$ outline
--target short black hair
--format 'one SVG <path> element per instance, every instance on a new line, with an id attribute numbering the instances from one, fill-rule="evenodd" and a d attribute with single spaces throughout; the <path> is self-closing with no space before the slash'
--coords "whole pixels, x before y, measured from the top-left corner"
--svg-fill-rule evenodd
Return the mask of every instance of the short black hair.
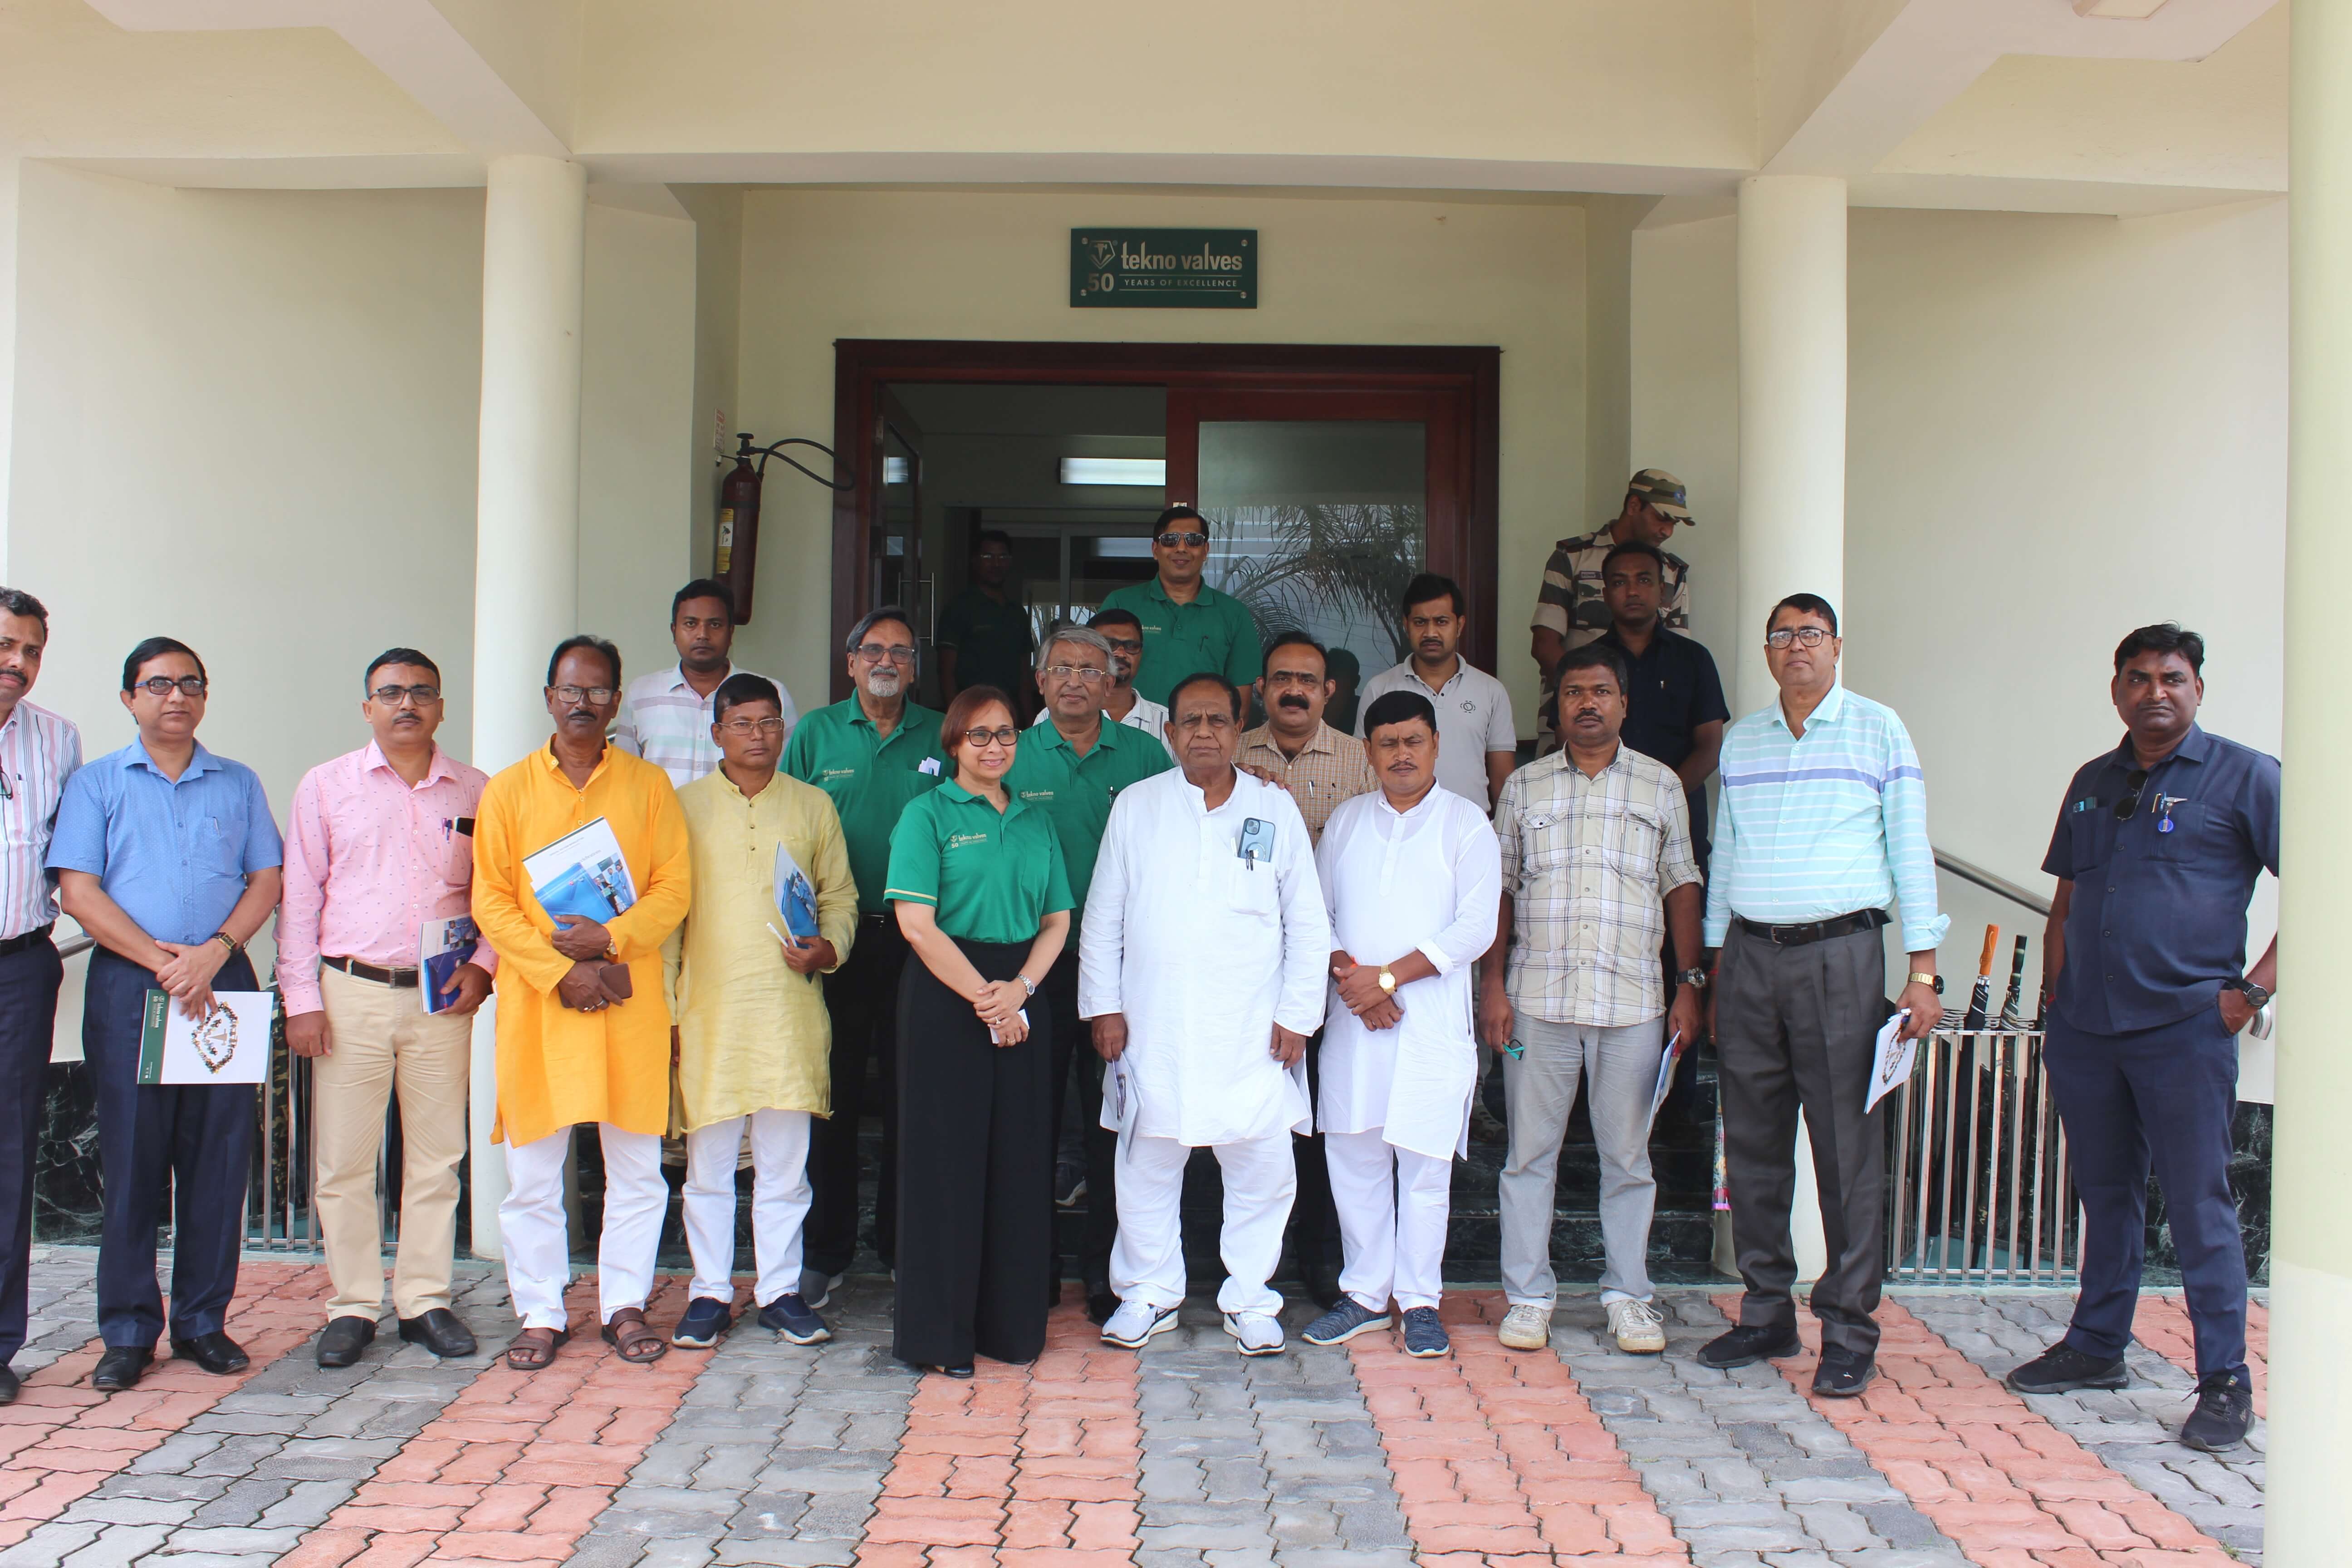
<path id="1" fill-rule="evenodd" d="M 1630 689 L 1630 673 L 1622 656 L 1613 647 L 1596 641 L 1587 643 L 1565 652 L 1555 666 L 1554 678 L 1555 688 L 1564 680 L 1568 672 L 1573 669 L 1597 668 L 1609 670 L 1622 694 Z"/>
<path id="2" fill-rule="evenodd" d="M 721 721 L 731 708 L 749 702 L 768 702 L 776 706 L 780 716 L 782 710 L 782 698 L 774 683 L 767 678 L 746 671 L 739 671 L 730 675 L 713 694 L 713 721 Z"/>
<path id="3" fill-rule="evenodd" d="M 564 656 L 571 652 L 584 648 L 599 654 L 608 664 L 612 684 L 616 689 L 622 685 L 622 658 L 617 647 L 609 640 L 589 634 L 577 634 L 560 642 L 551 656 L 546 682 L 547 687 L 555 686 L 557 669 Z"/>
<path id="4" fill-rule="evenodd" d="M 1444 597 L 1450 598 L 1456 617 L 1466 616 L 1466 599 L 1459 584 L 1451 578 L 1441 574 L 1423 573 L 1413 577 L 1403 592 L 1400 606 L 1401 614 L 1408 614 L 1413 605 Z"/>
<path id="5" fill-rule="evenodd" d="M 1330 653 L 1320 642 L 1305 630 L 1294 628 L 1279 632 L 1266 644 L 1262 661 L 1269 660 L 1276 652 L 1286 647 L 1301 646 L 1312 648 L 1325 667 L 1328 678 Z"/>
<path id="6" fill-rule="evenodd" d="M 150 660 L 170 654 L 184 655 L 195 663 L 198 676 L 209 682 L 202 658 L 193 649 L 179 640 L 165 637 L 152 637 L 139 642 L 127 657 L 122 668 L 122 690 L 127 693 L 137 688 L 140 668 Z"/>
<path id="7" fill-rule="evenodd" d="M 709 598 L 718 600 L 725 608 L 730 626 L 733 626 L 733 595 L 728 584 L 714 578 L 699 578 L 687 584 L 673 595 L 671 625 L 675 626 L 680 609 L 685 603 L 697 599 Z"/>
<path id="8" fill-rule="evenodd" d="M 1087 625 L 1097 627 L 1107 625 L 1122 625 L 1135 626 L 1139 633 L 1142 627 L 1139 616 L 1133 612 L 1114 606 L 1098 610 L 1090 618 Z"/>
<path id="9" fill-rule="evenodd" d="M 1767 632 L 1770 632 L 1779 614 L 1784 610 L 1814 615 L 1824 619 L 1832 637 L 1839 635 L 1836 612 L 1826 599 L 1814 594 L 1801 592 L 1788 595 L 1778 602 L 1768 615 Z"/>
<path id="10" fill-rule="evenodd" d="M 2138 627 L 2127 635 L 2116 647 L 2113 661 L 2117 675 L 2130 659 L 2143 653 L 2178 654 L 2200 679 L 2206 646 L 2200 634 L 2183 628 L 2179 623 L 2169 621 Z"/>
<path id="11" fill-rule="evenodd" d="M 1421 693 L 1400 689 L 1383 693 L 1366 708 L 1361 718 L 1362 731 L 1367 739 L 1380 727 L 1419 720 L 1425 723 L 1434 735 L 1437 727 L 1435 709 L 1428 699 Z"/>
<path id="12" fill-rule="evenodd" d="M 978 548 L 992 542 L 1003 544 L 1009 554 L 1013 550 L 1013 542 L 1011 535 L 1004 529 L 990 528 L 980 531 L 974 537 L 974 553 L 977 553 Z"/>
<path id="13" fill-rule="evenodd" d="M 372 690 L 373 675 L 383 667 L 396 665 L 425 668 L 433 672 L 436 686 L 443 679 L 437 666 L 429 657 L 415 649 L 404 647 L 395 647 L 380 653 L 368 665 L 363 675 L 363 694 Z"/>
<path id="14" fill-rule="evenodd" d="M 1203 684 L 1213 685 L 1225 695 L 1231 707 L 1233 718 L 1238 723 L 1242 718 L 1243 703 L 1238 688 L 1223 675 L 1214 671 L 1200 671 L 1181 679 L 1170 691 L 1167 706 L 1172 721 L 1181 693 L 1193 687 Z"/>
<path id="15" fill-rule="evenodd" d="M 0 614 L 34 619 L 40 625 L 44 637 L 48 634 L 48 613 L 42 602 L 28 593 L 0 585 Z"/>
<path id="16" fill-rule="evenodd" d="M 885 621 L 894 621 L 905 627 L 911 638 L 915 636 L 914 623 L 908 610 L 895 605 L 887 605 L 870 611 L 857 621 L 845 639 L 845 651 L 854 653 L 875 626 Z"/>
<path id="17" fill-rule="evenodd" d="M 1619 542 L 1608 552 L 1601 564 L 1601 572 L 1604 583 L 1610 569 L 1617 559 L 1626 555 L 1638 555 L 1647 558 L 1655 567 L 1662 584 L 1665 578 L 1666 567 L 1664 552 L 1654 545 L 1645 541 L 1635 540 Z"/>
<path id="18" fill-rule="evenodd" d="M 1156 520 L 1152 529 L 1153 537 L 1167 530 L 1170 524 L 1176 521 L 1188 521 L 1200 524 L 1199 531 L 1209 532 L 1207 522 L 1194 506 L 1189 503 L 1177 503 L 1165 508 Z"/>

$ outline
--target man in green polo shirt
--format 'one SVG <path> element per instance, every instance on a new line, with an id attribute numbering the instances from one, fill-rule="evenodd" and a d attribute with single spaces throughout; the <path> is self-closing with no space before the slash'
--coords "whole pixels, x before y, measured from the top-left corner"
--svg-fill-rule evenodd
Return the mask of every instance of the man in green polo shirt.
<path id="1" fill-rule="evenodd" d="M 1055 826 L 1076 904 L 1072 935 L 1042 987 L 1052 1018 L 1054 1109 L 1051 1125 L 1058 1139 L 1074 1054 L 1079 1075 L 1082 1159 L 1088 1217 L 1079 1260 L 1091 1316 L 1102 1322 L 1118 1304 L 1108 1285 L 1108 1261 L 1116 1229 L 1114 1134 L 1099 1125 L 1104 1063 L 1090 1050 L 1075 1049 L 1091 1033 L 1077 1016 L 1077 945 L 1075 935 L 1113 802 L 1123 789 L 1173 766 L 1162 738 L 1107 720 L 1101 706 L 1111 678 L 1112 652 L 1105 637 L 1089 628 L 1062 626 L 1050 634 L 1038 661 L 1037 684 L 1047 703 L 1046 721 L 1025 731 L 1005 784 L 1013 799 L 1043 811 Z M 1076 1187 L 1075 1173 L 1056 1170 L 1056 1200 Z M 1049 1300 L 1059 1299 L 1060 1262 L 1057 1255 L 1048 1286 Z"/>
<path id="2" fill-rule="evenodd" d="M 1017 720 L 1033 710 L 1026 692 L 1034 638 L 1029 609 L 1010 584 L 1014 554 L 1009 534 L 990 529 L 978 534 L 971 561 L 971 582 L 948 603 L 940 623 L 937 644 L 943 700 L 950 700 L 963 689 L 977 685 L 994 685 L 1015 700 Z"/>
<path id="3" fill-rule="evenodd" d="M 947 765 L 938 745 L 942 715 L 908 700 L 916 678 L 916 642 L 906 611 L 891 605 L 865 616 L 846 640 L 852 697 L 804 715 L 793 731 L 782 764 L 785 773 L 826 791 L 840 817 L 859 904 L 859 923 L 849 958 L 824 981 L 831 1027 L 831 1115 L 812 1126 L 808 1168 L 813 1201 L 804 1226 L 801 1294 L 813 1311 L 820 1308 L 854 1258 L 858 1242 L 857 1138 L 870 1055 L 880 1080 L 883 1144 L 876 1219 L 875 1248 L 887 1266 L 896 1255 L 896 1000 L 908 950 L 883 896 L 892 834 L 908 802 L 937 786 Z"/>
<path id="4" fill-rule="evenodd" d="M 1133 687 L 1141 697 L 1164 705 L 1177 683 L 1196 672 L 1219 673 L 1237 687 L 1247 688 L 1261 673 L 1260 634 L 1251 612 L 1239 601 L 1202 583 L 1209 549 L 1208 526 L 1193 507 L 1179 504 L 1163 510 L 1155 525 L 1151 549 L 1159 572 L 1154 581 L 1119 588 L 1104 596 L 1101 609 L 1125 609 L 1139 616 L 1144 647 Z"/>

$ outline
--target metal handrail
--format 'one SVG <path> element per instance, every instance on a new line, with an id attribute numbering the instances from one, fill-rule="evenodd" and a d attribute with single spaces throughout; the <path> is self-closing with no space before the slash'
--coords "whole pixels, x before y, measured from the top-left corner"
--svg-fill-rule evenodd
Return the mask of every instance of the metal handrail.
<path id="1" fill-rule="evenodd" d="M 2009 880 L 1938 848 L 1932 850 L 1936 865 L 1967 881 L 2020 905 L 2046 919 L 2052 914 L 2052 902 Z"/>
<path id="2" fill-rule="evenodd" d="M 96 945 L 95 939 L 84 932 L 69 938 L 58 944 L 58 951 L 60 960 L 70 958 L 93 949 Z"/>

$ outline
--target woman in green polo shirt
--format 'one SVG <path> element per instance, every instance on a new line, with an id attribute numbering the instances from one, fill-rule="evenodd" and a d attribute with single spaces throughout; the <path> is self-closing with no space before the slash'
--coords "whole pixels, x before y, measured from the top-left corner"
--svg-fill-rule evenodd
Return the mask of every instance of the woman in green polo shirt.
<path id="1" fill-rule="evenodd" d="M 1009 697 L 985 685 L 960 692 L 941 722 L 940 748 L 954 768 L 954 780 L 908 803 L 892 835 L 885 895 L 918 962 L 906 964 L 899 989 L 899 1168 L 895 1355 L 918 1365 L 968 1378 L 976 1352 L 1010 1363 L 1033 1361 L 1045 1348 L 1047 1304 L 1039 1285 L 1051 1272 L 1052 1163 L 1049 1011 L 1029 1002 L 1065 944 L 1074 903 L 1057 837 L 1048 816 L 1011 796 L 1003 782 L 1020 739 Z"/>

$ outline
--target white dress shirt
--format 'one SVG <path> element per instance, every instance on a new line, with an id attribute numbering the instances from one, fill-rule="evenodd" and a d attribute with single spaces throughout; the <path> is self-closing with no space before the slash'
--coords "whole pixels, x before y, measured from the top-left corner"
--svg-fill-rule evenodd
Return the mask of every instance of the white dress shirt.
<path id="1" fill-rule="evenodd" d="M 687 681 L 681 666 L 675 666 L 629 681 L 610 737 L 616 747 L 664 769 L 674 785 L 680 787 L 716 770 L 721 755 L 709 732 L 714 718 L 716 686 L 709 696 L 699 695 Z M 781 740 L 788 741 L 797 718 L 795 705 L 782 684 L 772 679 L 784 728 Z M 721 682 L 738 674 L 753 673 L 730 666 Z"/>
<path id="2" fill-rule="evenodd" d="M 14 938 L 53 923 L 58 916 L 54 885 L 45 867 L 58 808 L 67 781 L 81 764 L 80 739 L 75 724 L 26 700 L 20 700 L 0 729 L 0 939 Z"/>

